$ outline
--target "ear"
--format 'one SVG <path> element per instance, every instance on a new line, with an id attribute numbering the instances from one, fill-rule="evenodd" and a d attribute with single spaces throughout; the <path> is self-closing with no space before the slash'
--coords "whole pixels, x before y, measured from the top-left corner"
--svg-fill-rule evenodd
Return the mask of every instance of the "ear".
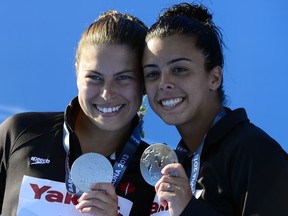
<path id="1" fill-rule="evenodd" d="M 217 66 L 213 68 L 209 73 L 209 80 L 210 90 L 215 90 L 213 91 L 217 90 L 222 83 L 223 76 L 222 72 L 222 68 L 219 66 Z"/>
<path id="2" fill-rule="evenodd" d="M 76 61 L 74 65 L 76 73 L 76 79 L 78 75 L 78 68 L 79 70 L 78 63 Z"/>

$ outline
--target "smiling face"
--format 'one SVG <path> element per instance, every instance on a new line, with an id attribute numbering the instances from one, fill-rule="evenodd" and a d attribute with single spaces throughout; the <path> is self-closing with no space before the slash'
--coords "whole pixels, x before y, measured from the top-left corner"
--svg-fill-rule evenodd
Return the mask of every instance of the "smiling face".
<path id="1" fill-rule="evenodd" d="M 99 128 L 103 130 L 110 130 L 108 131 L 118 130 L 130 124 L 131 121 L 136 114 L 141 104 L 143 90 L 141 76 L 141 69 L 139 63 L 138 57 L 136 52 L 125 45 L 104 45 L 100 46 L 87 46 L 82 54 L 77 67 L 77 77 L 78 97 L 81 108 L 91 122 Z"/>
<path id="2" fill-rule="evenodd" d="M 182 35 L 174 35 L 162 39 L 158 38 L 153 38 L 148 41 L 143 58 L 143 62 L 145 85 L 150 106 L 166 123 L 180 127 L 185 125 L 189 127 L 197 125 L 205 116 L 210 114 L 211 109 L 215 108 L 215 105 L 220 106 L 216 90 L 220 85 L 222 73 L 220 67 L 217 67 L 208 72 L 205 69 L 204 65 L 205 59 L 201 51 L 194 46 L 194 38 Z"/>

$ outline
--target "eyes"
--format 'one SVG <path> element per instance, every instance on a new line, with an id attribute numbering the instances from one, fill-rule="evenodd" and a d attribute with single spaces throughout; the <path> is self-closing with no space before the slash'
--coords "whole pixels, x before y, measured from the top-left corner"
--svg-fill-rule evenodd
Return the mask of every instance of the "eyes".
<path id="1" fill-rule="evenodd" d="M 133 77 L 126 75 L 119 75 L 121 76 L 117 76 L 116 79 L 117 80 L 126 80 L 133 79 Z"/>
<path id="2" fill-rule="evenodd" d="M 100 81 L 104 79 L 103 78 L 97 75 L 93 74 L 89 74 L 85 77 L 88 78 L 90 80 Z"/>
<path id="3" fill-rule="evenodd" d="M 128 81 L 136 79 L 136 76 L 134 72 L 128 72 L 126 73 L 122 73 L 114 75 L 113 78 L 115 81 L 124 82 L 128 82 Z M 87 79 L 88 83 L 89 81 L 92 82 L 100 83 L 105 81 L 105 77 L 101 74 L 96 72 L 88 72 L 85 77 Z"/>
<path id="4" fill-rule="evenodd" d="M 160 74 L 160 72 L 158 71 L 150 71 L 148 70 L 144 72 L 144 75 L 145 79 L 152 79 L 150 80 L 157 78 Z"/>
<path id="5" fill-rule="evenodd" d="M 161 74 L 161 72 L 157 67 L 153 67 L 149 68 L 149 67 L 144 69 L 144 74 L 145 80 L 154 80 L 158 78 Z M 173 74 L 171 75 L 179 76 L 184 75 L 188 72 L 188 68 L 184 67 L 174 67 L 167 70 Z"/>

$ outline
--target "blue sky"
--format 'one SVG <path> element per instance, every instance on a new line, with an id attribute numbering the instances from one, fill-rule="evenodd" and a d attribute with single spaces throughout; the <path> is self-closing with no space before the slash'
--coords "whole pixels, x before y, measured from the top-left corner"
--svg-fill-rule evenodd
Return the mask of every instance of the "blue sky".
<path id="1" fill-rule="evenodd" d="M 140 18 L 149 26 L 153 23 L 161 10 L 179 1 L 165 0 L 148 0 L 144 1 L 126 0 L 87 0 L 83 1 L 77 0 L 46 1 L 32 0 L 1 0 L 0 5 L 0 69 L 1 73 L 0 84 L 0 122 L 15 113 L 26 111 L 63 111 L 71 99 L 77 94 L 74 64 L 75 49 L 82 32 L 101 13 L 107 10 L 112 9 L 133 14 Z M 225 48 L 224 88 L 229 101 L 228 106 L 232 108 L 245 107 L 252 122 L 261 128 L 281 144 L 280 145 L 288 152 L 287 112 L 288 108 L 288 71 L 287 67 L 288 33 L 287 23 L 288 19 L 287 8 L 288 4 L 286 0 L 263 1 L 259 0 L 224 1 L 216 0 L 202 1 L 214 14 L 214 22 L 221 27 L 227 48 Z M 154 142 L 165 142 L 174 148 L 180 137 L 173 127 L 165 125 L 149 108 L 145 118 L 145 129 L 147 139 Z"/>

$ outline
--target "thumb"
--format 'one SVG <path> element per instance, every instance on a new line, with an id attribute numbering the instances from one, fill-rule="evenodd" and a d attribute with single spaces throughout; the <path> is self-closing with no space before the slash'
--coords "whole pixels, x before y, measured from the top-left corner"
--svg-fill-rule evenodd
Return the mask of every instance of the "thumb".
<path id="1" fill-rule="evenodd" d="M 183 168 L 182 164 L 178 163 L 171 163 L 173 164 L 169 164 L 164 167 L 161 171 L 162 174 L 165 175 L 176 176 L 182 178 L 188 179 L 188 177 L 186 173 L 184 168 Z"/>

